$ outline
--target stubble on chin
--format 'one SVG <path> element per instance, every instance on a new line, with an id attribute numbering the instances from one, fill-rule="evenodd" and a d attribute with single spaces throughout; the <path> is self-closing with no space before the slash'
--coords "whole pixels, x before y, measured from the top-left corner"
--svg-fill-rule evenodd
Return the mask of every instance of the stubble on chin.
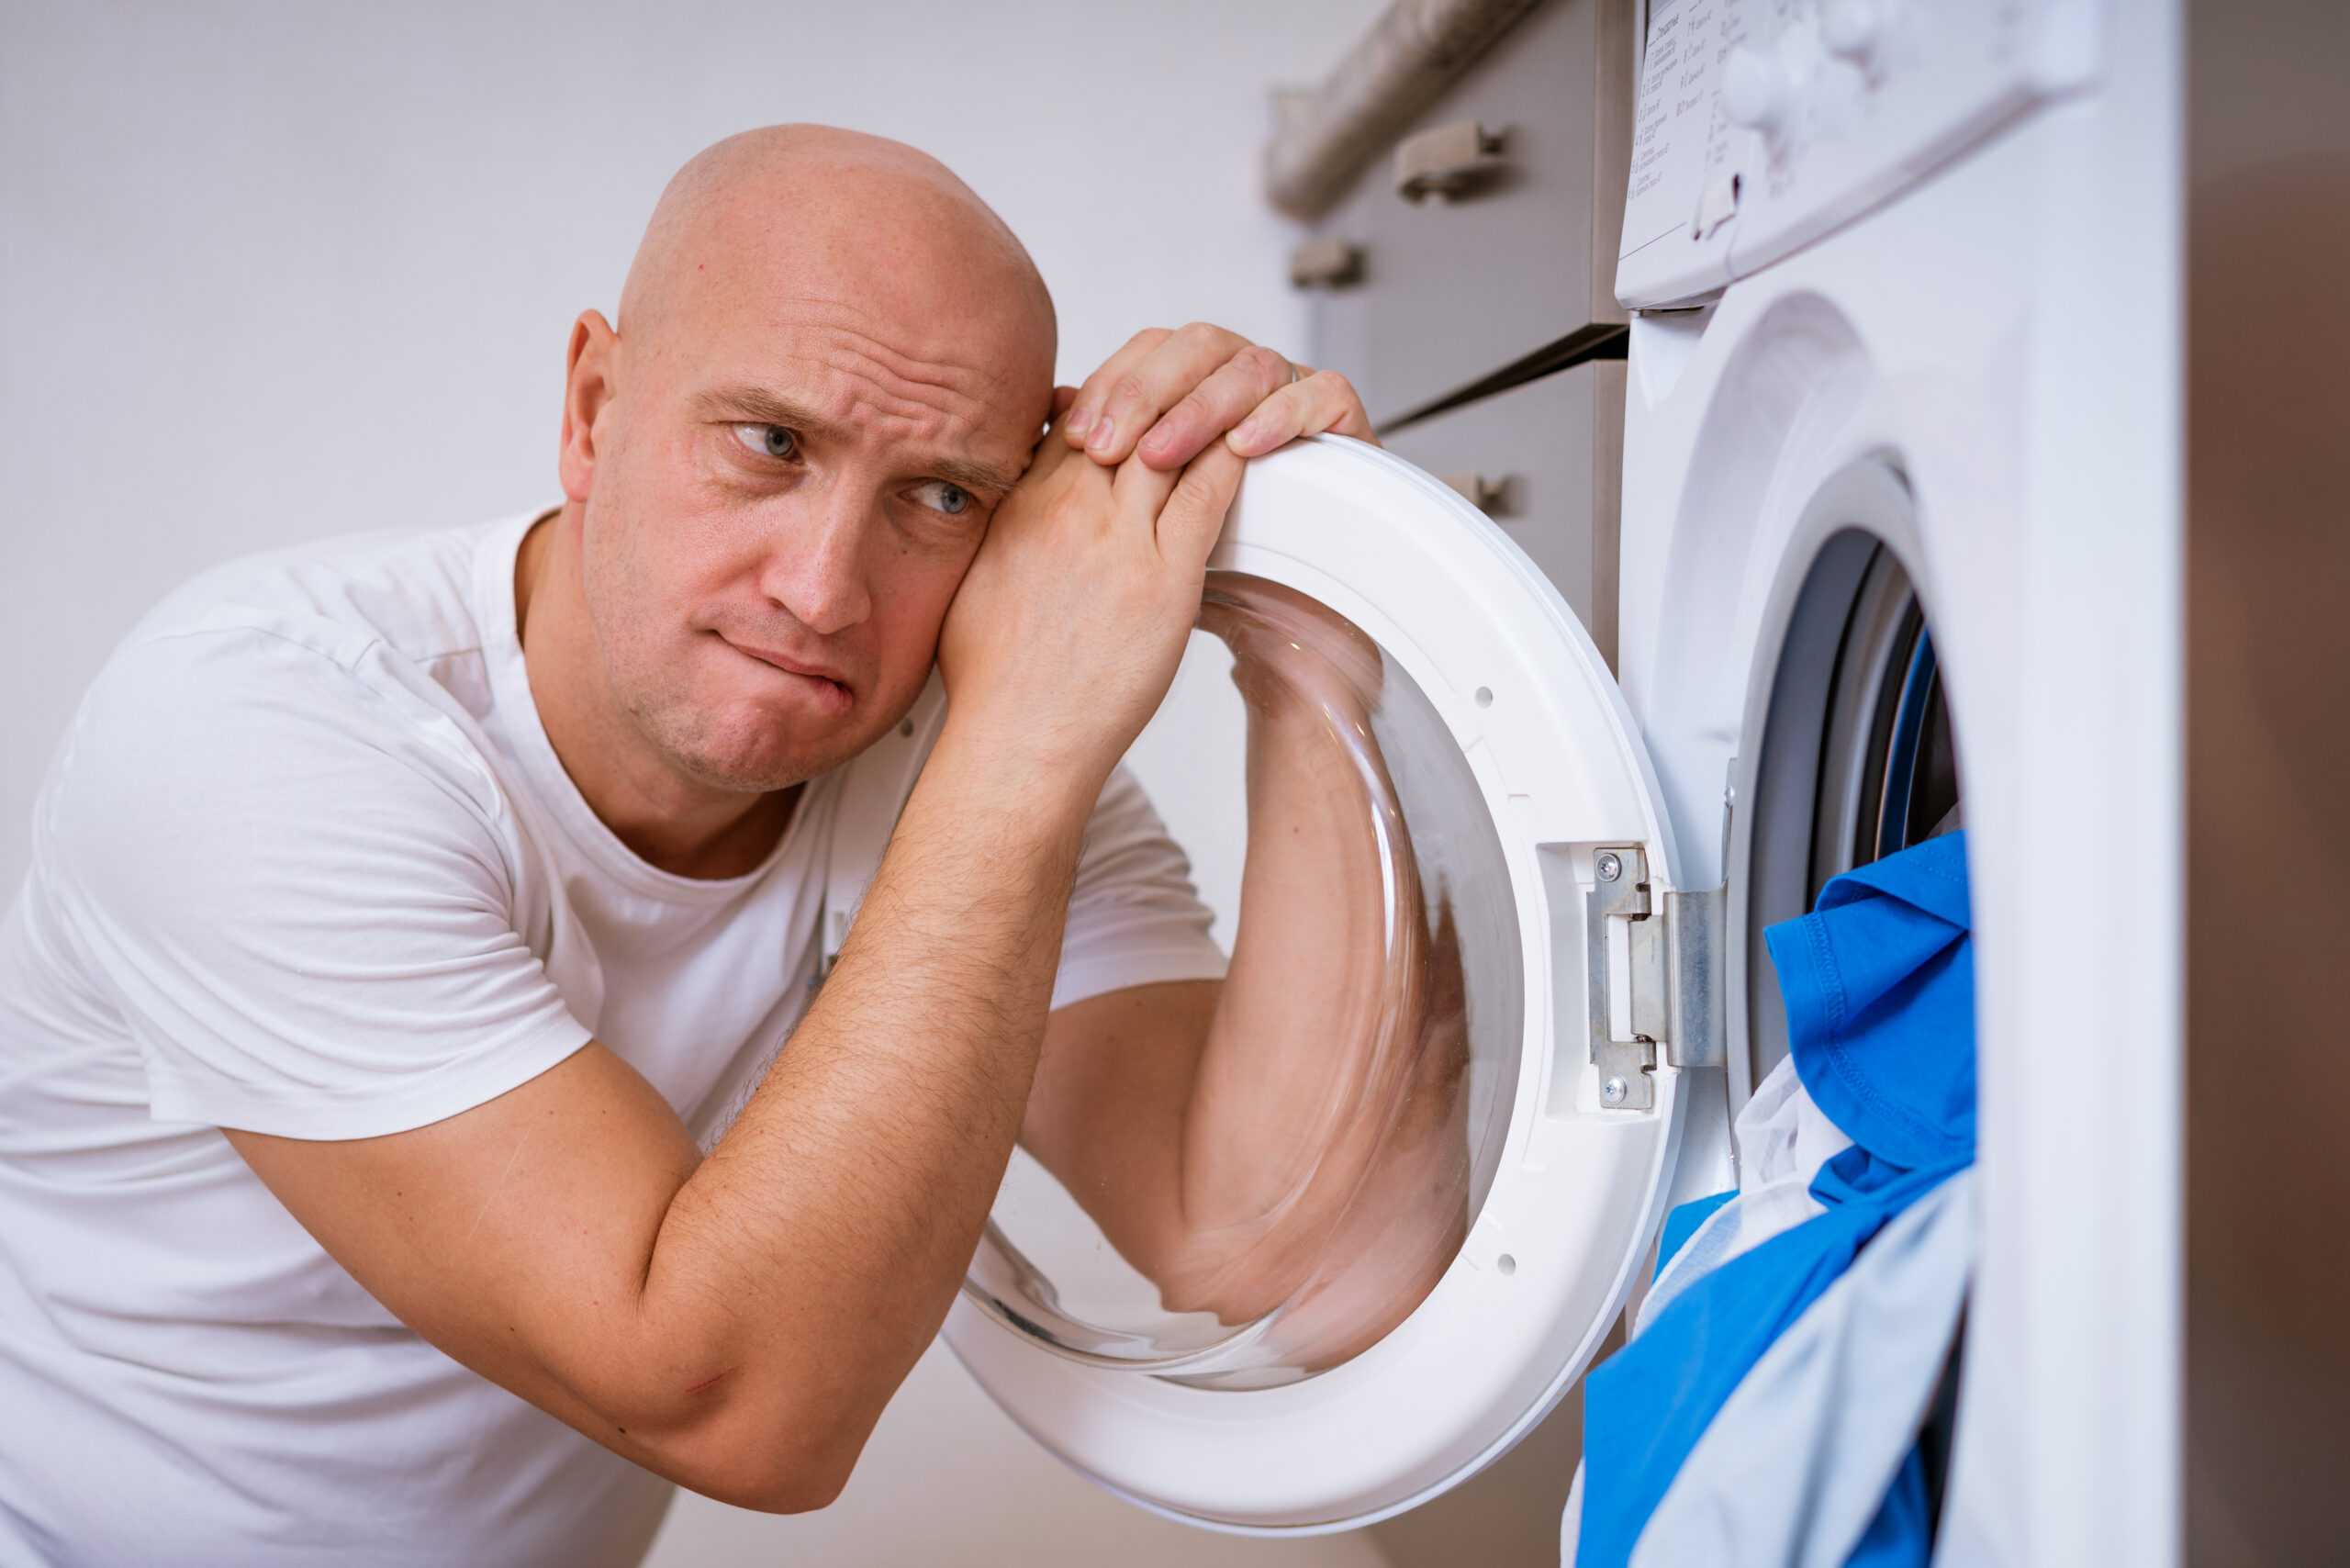
<path id="1" fill-rule="evenodd" d="M 864 700 L 841 720 L 826 722 L 745 712 L 696 702 L 682 693 L 647 693 L 628 705 L 641 736 L 679 773 L 706 788 L 736 793 L 769 793 L 799 785 L 836 768 L 865 750 L 890 727 L 872 721 Z"/>

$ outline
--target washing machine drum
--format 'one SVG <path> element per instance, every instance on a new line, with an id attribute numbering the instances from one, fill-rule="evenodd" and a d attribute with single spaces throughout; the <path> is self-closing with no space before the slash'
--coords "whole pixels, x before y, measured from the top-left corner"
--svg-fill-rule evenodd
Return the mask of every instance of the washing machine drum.
<path id="1" fill-rule="evenodd" d="M 1026 1148 L 1016 1154 L 946 1333 L 967 1367 L 1021 1425 L 1072 1465 L 1144 1506 L 1231 1530 L 1344 1529 L 1402 1510 L 1477 1472 L 1541 1418 L 1589 1361 L 1620 1305 L 1661 1212 L 1680 1103 L 1673 1068 L 1626 1069 L 1647 1050 L 1630 1004 L 1644 916 L 1660 928 L 1674 857 L 1645 756 L 1606 666 L 1577 620 L 1522 551 L 1449 488 L 1365 443 L 1322 437 L 1252 463 L 1213 560 L 1199 627 L 1226 644 L 1248 720 L 1251 777 L 1292 769 L 1280 831 L 1314 845 L 1310 862 L 1253 845 L 1229 991 L 1256 1013 L 1200 1058 L 1180 1146 L 1089 1169 L 1075 1196 Z M 1310 963 L 1280 940 L 1250 951 L 1249 922 L 1315 931 Z"/>

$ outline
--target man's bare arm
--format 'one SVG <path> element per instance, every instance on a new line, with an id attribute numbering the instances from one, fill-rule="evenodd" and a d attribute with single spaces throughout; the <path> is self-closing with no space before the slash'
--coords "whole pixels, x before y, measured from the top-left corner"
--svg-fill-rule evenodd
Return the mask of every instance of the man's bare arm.
<path id="1" fill-rule="evenodd" d="M 1211 1310 L 1228 1322 L 1248 1321 L 1309 1291 L 1327 1295 L 1325 1311 L 1294 1306 L 1281 1331 L 1284 1346 L 1320 1363 L 1350 1352 L 1401 1319 L 1449 1260 L 1463 1220 L 1467 1152 L 1453 1090 L 1467 1050 L 1451 933 L 1425 923 L 1413 866 L 1384 867 L 1369 783 L 1385 777 L 1367 720 L 1381 680 L 1378 653 L 1358 632 L 1295 596 L 1275 593 L 1275 623 L 1223 622 L 1249 704 L 1248 783 L 1250 832 L 1238 931 L 1227 981 L 1136 988 L 1061 1009 L 1052 1018 L 1023 1136 L 1027 1148 L 1080 1199 L 1124 1257 L 1156 1282 L 1169 1310 Z M 1389 925 L 1391 890 L 1404 918 Z"/>
<path id="2" fill-rule="evenodd" d="M 1164 693 L 1198 601 L 1203 561 L 1237 478 L 1238 458 L 1214 450 L 1176 481 L 1134 463 L 1111 473 L 1050 442 L 1018 501 L 1007 502 L 951 613 L 940 647 L 951 713 L 833 977 L 740 1118 L 706 1160 L 649 1083 L 599 1045 L 486 1105 L 426 1127 L 375 1139 L 321 1143 L 231 1132 L 239 1151 L 334 1258 L 426 1339 L 633 1461 L 701 1492 L 746 1506 L 786 1510 L 821 1506 L 838 1492 L 881 1408 L 944 1317 L 1009 1156 L 1042 1036 L 1080 834 L 1107 772 Z"/>

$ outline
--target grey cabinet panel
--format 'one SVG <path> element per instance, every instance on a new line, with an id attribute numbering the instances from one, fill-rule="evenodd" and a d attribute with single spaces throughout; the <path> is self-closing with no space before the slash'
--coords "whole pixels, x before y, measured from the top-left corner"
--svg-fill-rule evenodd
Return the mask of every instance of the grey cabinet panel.
<path id="1" fill-rule="evenodd" d="M 1405 134 L 1471 121 L 1502 136 L 1501 151 L 1467 178 L 1460 194 L 1409 200 L 1396 192 L 1393 154 L 1377 160 L 1318 231 L 1358 244 L 1363 256 L 1360 282 L 1318 292 L 1314 312 L 1316 356 L 1355 380 L 1375 421 L 1390 421 L 1586 326 L 1624 319 L 1611 294 L 1628 147 L 1632 49 L 1631 0 L 1550 0 L 1522 21 Z"/>
<path id="2" fill-rule="evenodd" d="M 1616 660 L 1617 549 L 1625 377 L 1624 361 L 1589 362 L 1406 427 L 1385 438 L 1390 450 L 1435 476 L 1483 480 L 1494 491 L 1487 510 L 1546 574 L 1586 626 L 1612 670 Z"/>
<path id="3" fill-rule="evenodd" d="M 1318 368 L 1333 369 L 1349 377 L 1374 421 L 1386 418 L 1390 404 L 1371 353 L 1370 322 L 1374 302 L 1388 303 L 1390 295 L 1376 291 L 1378 262 L 1365 252 L 1357 281 L 1342 286 L 1315 288 L 1308 293 L 1309 360 Z M 1382 180 L 1366 179 L 1359 184 L 1325 221 L 1318 232 L 1339 236 L 1360 248 L 1369 228 L 1369 206 L 1373 199 L 1395 199 Z"/>

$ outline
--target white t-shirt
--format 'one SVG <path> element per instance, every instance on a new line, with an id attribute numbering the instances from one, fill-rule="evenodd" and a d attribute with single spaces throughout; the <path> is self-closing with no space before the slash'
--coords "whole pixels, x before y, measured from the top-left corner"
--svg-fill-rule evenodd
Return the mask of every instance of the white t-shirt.
<path id="1" fill-rule="evenodd" d="M 0 928 L 0 1565 L 634 1564 L 657 1528 L 671 1489 L 420 1340 L 329 1258 L 233 1153 L 220 1126 L 308 1138 L 355 1138 L 417 1127 L 487 1102 L 597 1038 L 640 1070 L 706 1144 L 803 1013 L 819 971 L 817 918 L 844 789 L 839 772 L 810 783 L 789 830 L 762 869 L 727 881 L 687 880 L 645 865 L 593 816 L 544 738 L 528 688 L 513 616 L 513 560 L 528 518 L 458 532 L 341 541 L 218 569 L 168 599 L 110 659 L 62 741 L 36 812 L 31 872 Z M 1222 974 L 1185 863 L 1129 776 L 1119 774 L 1095 811 L 1079 872 L 1054 1004 L 1125 986 Z"/>

